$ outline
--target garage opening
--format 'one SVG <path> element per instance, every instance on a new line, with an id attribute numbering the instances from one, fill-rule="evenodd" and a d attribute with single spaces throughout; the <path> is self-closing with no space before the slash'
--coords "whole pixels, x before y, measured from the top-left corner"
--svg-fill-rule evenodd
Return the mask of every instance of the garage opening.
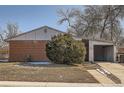
<path id="1" fill-rule="evenodd" d="M 94 45 L 94 61 L 113 61 L 113 46 L 109 45 Z"/>

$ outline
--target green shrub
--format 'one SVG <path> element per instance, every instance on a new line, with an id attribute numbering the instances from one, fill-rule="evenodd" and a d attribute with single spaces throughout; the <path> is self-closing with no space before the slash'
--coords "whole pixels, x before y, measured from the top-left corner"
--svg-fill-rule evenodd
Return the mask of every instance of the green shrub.
<path id="1" fill-rule="evenodd" d="M 48 41 L 47 45 L 46 43 L 46 52 L 47 56 L 52 62 L 62 64 L 69 64 L 76 63 L 80 63 L 84 62 L 85 58 L 86 50 L 83 42 L 81 41 L 74 40 L 71 35 L 67 34 L 59 34 L 59 35 L 52 37 L 51 41 Z"/>

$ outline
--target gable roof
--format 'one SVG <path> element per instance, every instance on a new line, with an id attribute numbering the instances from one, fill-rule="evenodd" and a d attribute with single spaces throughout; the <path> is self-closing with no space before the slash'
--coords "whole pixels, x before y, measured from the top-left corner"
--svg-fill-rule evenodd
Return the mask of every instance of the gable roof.
<path id="1" fill-rule="evenodd" d="M 62 31 L 61 31 L 51 27 L 47 26 L 44 26 L 37 28 L 30 31 L 19 34 L 11 38 L 5 39 L 5 41 L 8 41 L 15 38 L 29 33 L 34 32 L 38 30 L 44 29 L 45 28 L 50 29 L 54 31 L 62 33 L 67 33 Z M 111 41 L 98 39 L 93 39 L 83 38 L 74 36 L 72 37 L 76 40 L 86 40 L 90 41 L 88 40 L 93 41 L 98 41 L 103 42 L 114 43 Z"/>
<path id="2" fill-rule="evenodd" d="M 41 29 L 47 28 L 57 32 L 63 33 L 67 33 L 62 31 L 61 31 L 51 27 L 47 26 L 43 26 L 38 28 L 37 28 L 30 31 L 19 34 L 11 38 L 5 39 L 5 41 L 7 41 L 15 38 L 23 35 L 29 33 L 34 32 Z"/>

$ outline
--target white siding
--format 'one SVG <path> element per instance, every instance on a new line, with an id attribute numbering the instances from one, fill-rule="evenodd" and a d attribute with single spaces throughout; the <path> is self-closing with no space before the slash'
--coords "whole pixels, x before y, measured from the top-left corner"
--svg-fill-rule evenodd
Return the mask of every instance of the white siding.
<path id="1" fill-rule="evenodd" d="M 52 36 L 53 38 L 53 36 L 61 33 L 63 32 L 56 31 L 53 29 L 49 29 L 51 28 L 43 27 L 45 28 L 34 30 L 36 31 L 32 31 L 24 34 L 16 37 L 10 40 L 50 40 Z M 44 30 L 47 29 L 47 31 Z"/>
<path id="2" fill-rule="evenodd" d="M 12 40 L 25 40 L 26 36 L 27 35 L 23 35 L 19 36 L 15 38 L 11 39 Z"/>
<path id="3" fill-rule="evenodd" d="M 90 43 L 92 43 L 92 45 L 113 45 L 113 43 L 101 41 L 94 41 L 90 40 Z"/>
<path id="4" fill-rule="evenodd" d="M 35 40 L 35 32 L 33 32 L 25 34 L 25 40 Z"/>
<path id="5" fill-rule="evenodd" d="M 55 35 L 59 34 L 61 33 L 50 29 L 47 29 L 47 33 L 46 31 L 45 33 L 43 28 L 42 31 L 36 31 L 36 40 L 50 40 L 52 36 L 53 37 Z"/>

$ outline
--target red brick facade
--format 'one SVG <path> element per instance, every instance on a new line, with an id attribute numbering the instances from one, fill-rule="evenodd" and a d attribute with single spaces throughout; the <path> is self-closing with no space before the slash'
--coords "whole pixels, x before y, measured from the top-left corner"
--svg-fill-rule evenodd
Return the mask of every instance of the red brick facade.
<path id="1" fill-rule="evenodd" d="M 118 53 L 124 53 L 124 48 L 118 48 Z"/>
<path id="2" fill-rule="evenodd" d="M 45 49 L 47 41 L 43 40 L 36 40 L 38 41 L 29 40 L 25 41 L 27 40 L 17 40 L 15 41 L 10 41 L 9 44 L 10 44 L 9 47 L 9 61 L 25 61 L 26 57 L 26 56 L 30 55 L 32 59 L 32 61 L 48 61 L 48 59 L 46 55 Z"/>

